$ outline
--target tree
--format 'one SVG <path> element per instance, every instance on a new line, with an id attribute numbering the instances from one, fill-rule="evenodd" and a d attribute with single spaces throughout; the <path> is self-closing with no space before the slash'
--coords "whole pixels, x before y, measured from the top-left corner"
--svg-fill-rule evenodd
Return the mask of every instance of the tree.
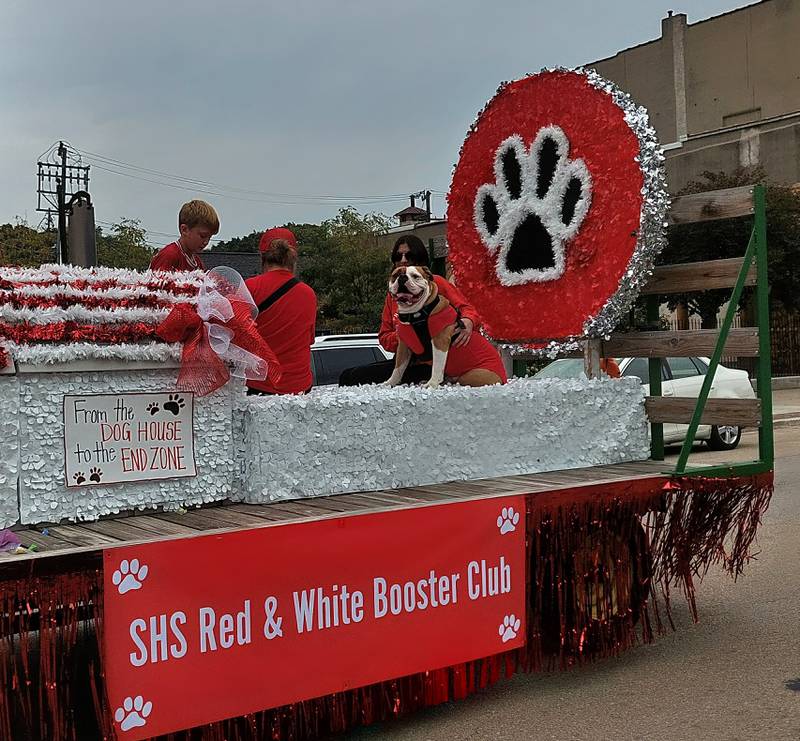
<path id="1" fill-rule="evenodd" d="M 211 246 L 211 251 L 240 252 L 258 252 L 259 241 L 264 230 L 258 230 L 242 237 L 234 237 L 228 240 L 216 242 Z"/>
<path id="2" fill-rule="evenodd" d="M 783 308 L 790 311 L 800 309 L 800 194 L 789 187 L 769 183 L 766 192 L 767 244 L 769 261 L 770 300 L 773 308 Z M 740 257 L 744 254 L 753 226 L 753 218 L 738 218 L 678 226 L 670 228 L 668 245 L 660 256 L 659 263 L 666 264 Z M 760 168 L 740 168 L 732 173 L 718 172 L 704 172 L 700 181 L 691 182 L 679 195 L 756 184 L 765 180 L 764 171 Z M 670 296 L 668 302 L 671 309 L 682 303 L 687 305 L 690 311 L 701 316 L 703 328 L 716 328 L 716 318 L 719 310 L 730 297 L 732 291 L 720 289 L 698 293 Z M 739 307 L 748 305 L 752 291 L 744 293 Z"/>
<path id="3" fill-rule="evenodd" d="M 30 227 L 23 221 L 18 219 L 17 223 L 0 225 L 0 265 L 10 265 L 26 267 L 37 267 L 41 264 L 55 262 L 55 244 L 57 240 L 56 231 L 39 231 Z"/>
<path id="4" fill-rule="evenodd" d="M 147 269 L 153 254 L 146 241 L 145 232 L 138 220 L 123 219 L 118 223 L 112 225 L 106 234 L 99 226 L 96 231 L 98 265 L 141 270 Z M 57 237 L 56 231 L 39 231 L 20 221 L 15 225 L 8 224 L 0 225 L 0 264 L 34 267 L 55 261 L 55 245 Z"/>
<path id="5" fill-rule="evenodd" d="M 315 248 L 321 245 L 328 238 L 327 230 L 324 225 L 305 223 L 294 223 L 290 222 L 282 226 L 291 230 L 298 240 L 298 244 Z M 217 242 L 211 246 L 211 251 L 240 252 L 258 252 L 260 240 L 264 230 L 256 230 L 243 237 L 234 237 L 230 239 Z"/>
<path id="6" fill-rule="evenodd" d="M 106 235 L 99 226 L 96 230 L 98 264 L 110 267 L 144 270 L 148 267 L 153 254 L 146 240 L 146 233 L 138 220 L 123 218 L 121 221 L 111 226 Z"/>
<path id="7" fill-rule="evenodd" d="M 299 255 L 301 276 L 318 292 L 320 327 L 329 330 L 362 330 L 377 328 L 386 294 L 386 282 L 390 265 L 388 256 L 378 237 L 391 225 L 387 216 L 374 213 L 362 215 L 354 208 L 348 207 L 340 210 L 337 216 L 318 225 L 286 225 L 295 230 L 300 246 Z"/>

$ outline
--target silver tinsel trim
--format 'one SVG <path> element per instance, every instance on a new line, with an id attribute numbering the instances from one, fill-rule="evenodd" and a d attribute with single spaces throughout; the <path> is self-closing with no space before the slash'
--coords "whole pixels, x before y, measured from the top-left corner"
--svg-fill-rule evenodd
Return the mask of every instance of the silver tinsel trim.
<path id="1" fill-rule="evenodd" d="M 622 91 L 612 82 L 602 77 L 593 70 L 577 69 L 578 73 L 585 75 L 591 86 L 611 96 L 614 103 L 624 111 L 626 122 L 639 141 L 639 155 L 637 159 L 643 176 L 642 194 L 643 198 L 637 244 L 617 291 L 594 317 L 590 317 L 584 324 L 584 332 L 587 337 L 598 338 L 607 338 L 632 306 L 640 291 L 652 275 L 655 259 L 666 244 L 666 214 L 670 204 L 664 168 L 665 158 L 654 128 L 650 124 L 647 110 L 634 102 L 630 95 Z"/>
<path id="2" fill-rule="evenodd" d="M 131 362 L 140 361 L 173 361 L 181 358 L 182 344 L 144 343 L 139 344 L 131 343 L 103 345 L 92 343 L 74 343 L 39 345 L 18 345 L 9 342 L 4 345 L 11 356 L 18 362 L 46 365 L 93 359 L 107 359 Z"/>

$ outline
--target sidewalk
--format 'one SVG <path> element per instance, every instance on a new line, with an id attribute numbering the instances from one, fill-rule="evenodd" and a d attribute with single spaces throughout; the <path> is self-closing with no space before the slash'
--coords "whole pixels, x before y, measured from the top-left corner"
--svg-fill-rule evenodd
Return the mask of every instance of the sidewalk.
<path id="1" fill-rule="evenodd" d="M 791 426 L 800 425 L 800 389 L 773 389 L 773 418 L 774 426 Z"/>

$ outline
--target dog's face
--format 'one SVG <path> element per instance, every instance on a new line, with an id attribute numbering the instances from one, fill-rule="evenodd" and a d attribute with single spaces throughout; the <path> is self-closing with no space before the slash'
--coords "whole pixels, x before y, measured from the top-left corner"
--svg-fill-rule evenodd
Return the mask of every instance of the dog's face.
<path id="1" fill-rule="evenodd" d="M 421 309 L 436 291 L 436 286 L 432 274 L 428 268 L 419 266 L 398 266 L 392 272 L 389 282 L 389 291 L 398 303 L 398 313 L 413 313 Z"/>

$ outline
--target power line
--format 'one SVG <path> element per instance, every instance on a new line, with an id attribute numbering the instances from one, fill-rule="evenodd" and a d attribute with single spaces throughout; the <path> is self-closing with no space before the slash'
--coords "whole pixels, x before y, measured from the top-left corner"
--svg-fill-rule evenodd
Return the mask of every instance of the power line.
<path id="1" fill-rule="evenodd" d="M 86 150 L 76 150 L 82 155 L 95 161 L 94 167 L 116 174 L 139 179 L 156 184 L 206 193 L 220 197 L 236 198 L 219 190 L 264 197 L 259 199 L 237 198 L 244 201 L 274 203 L 281 205 L 295 205 L 295 203 L 307 203 L 317 205 L 358 202 L 365 204 L 395 202 L 405 199 L 405 194 L 337 196 L 333 195 L 311 195 L 276 193 L 237 187 L 174 174 L 137 165 Z M 141 173 L 160 178 L 160 180 L 154 180 L 132 173 Z M 185 185 L 163 182 L 163 178 L 176 181 Z"/>
<path id="2" fill-rule="evenodd" d="M 166 238 L 172 241 L 176 240 L 180 235 L 178 231 L 170 232 L 166 232 L 147 228 L 140 225 L 140 228 L 148 235 L 157 235 L 155 236 Z M 102 220 L 96 220 L 96 223 L 105 227 L 116 227 L 120 224 Z M 213 237 L 208 241 L 215 243 L 229 241 L 230 238 Z M 159 248 L 165 245 L 158 245 L 147 243 L 151 246 Z"/>
<path id="3" fill-rule="evenodd" d="M 183 185 L 161 181 L 126 172 L 105 167 L 94 163 L 93 168 L 114 174 L 162 186 L 185 191 L 240 201 L 254 203 L 274 205 L 340 205 L 347 204 L 346 199 L 339 202 L 332 201 L 296 200 L 286 200 L 255 198 L 250 198 L 209 190 L 202 187 Z M 371 205 L 401 201 L 403 197 L 391 197 L 387 198 L 360 201 L 357 205 Z"/>

